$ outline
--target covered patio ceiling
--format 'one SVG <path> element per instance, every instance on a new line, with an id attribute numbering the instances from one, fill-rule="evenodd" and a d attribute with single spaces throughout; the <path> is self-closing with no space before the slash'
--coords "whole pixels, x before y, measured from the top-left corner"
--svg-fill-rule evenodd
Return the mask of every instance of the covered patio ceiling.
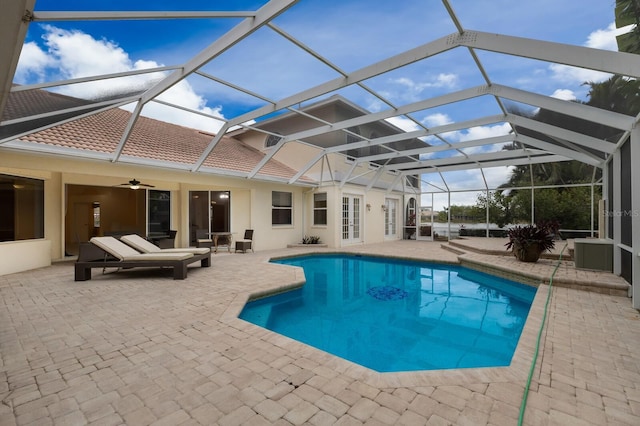
<path id="1" fill-rule="evenodd" d="M 35 0 L 0 0 L 4 12 L 0 18 L 0 38 L 5 41 L 0 48 L 0 117 L 11 93 L 42 89 L 66 93 L 67 88 L 86 86 L 85 103 L 1 120 L 0 125 L 0 148 L 22 149 L 17 139 L 31 133 L 113 108 L 126 107 L 134 113 L 109 161 L 119 162 L 137 119 L 153 104 L 210 120 L 209 132 L 215 135 L 189 170 L 207 174 L 203 164 L 224 135 L 242 128 L 258 130 L 260 121 L 283 113 L 303 114 L 316 120 L 317 126 L 301 131 L 277 134 L 281 139 L 246 177 L 252 179 L 285 144 L 296 141 L 304 143 L 322 133 L 340 131 L 350 133 L 354 127 L 381 120 L 404 124 L 405 132 L 397 135 L 369 138 L 358 134 L 358 140 L 325 148 L 288 182 L 293 184 L 326 155 L 379 145 L 383 153 L 355 158 L 356 163 L 376 163 L 385 171 L 404 176 L 572 160 L 602 168 L 610 155 L 624 142 L 639 119 L 534 91 L 526 82 L 501 77 L 512 66 L 512 76 L 524 74 L 524 69 L 554 64 L 634 78 L 640 77 L 640 62 L 637 55 L 593 48 L 562 41 L 536 39 L 513 33 L 498 34 L 466 26 L 468 2 L 449 0 L 424 2 L 424 15 L 406 25 L 424 25 L 422 43 L 402 42 L 402 33 L 389 40 L 389 46 L 372 45 L 366 37 L 343 39 L 335 27 L 323 26 L 324 20 L 301 22 L 298 17 L 307 8 L 322 7 L 322 1 L 271 0 L 249 10 L 237 10 L 233 2 L 214 2 L 221 10 L 142 10 L 147 4 L 136 5 L 140 10 L 76 11 L 60 0 L 60 10 L 53 10 L 54 1 L 44 2 L 46 9 L 39 9 Z M 175 56 L 171 65 L 161 65 L 167 58 L 130 70 L 115 69 L 84 76 L 61 74 L 37 82 L 15 85 L 19 57 L 36 26 L 41 29 L 105 22 L 135 31 L 135 24 L 150 21 L 183 27 L 184 23 L 211 23 L 212 31 L 199 30 L 197 34 L 174 33 L 175 42 L 197 36 L 197 47 L 185 57 Z M 406 74 L 432 68 L 441 74 L 446 67 L 461 77 L 456 84 L 440 84 L 437 90 L 413 90 L 410 97 L 390 95 L 383 82 L 401 82 Z M 305 107 L 337 93 L 370 113 L 343 121 L 329 122 L 305 113 Z M 518 111 L 534 111 L 544 109 L 614 129 L 607 140 L 556 125 L 545 124 Z M 183 82 L 207 94 L 208 103 L 220 106 L 224 114 L 187 106 L 164 95 Z M 275 74 L 258 68 L 239 71 L 241 57 L 249 55 L 275 56 L 277 60 L 267 62 L 281 68 L 282 80 L 273 82 Z M 91 88 L 93 82 L 126 82 L 106 95 Z M 504 12 L 496 1 L 496 5 L 485 5 L 487 21 L 497 21 Z M 391 9 L 379 11 L 385 20 L 373 23 L 383 31 L 386 23 L 396 19 Z M 495 136 L 468 130 L 501 125 L 503 133 Z M 334 45 L 341 42 L 358 60 L 348 63 Z M 425 142 L 423 147 L 399 148 L 398 142 L 419 139 Z M 451 118 L 446 122 L 432 125 L 423 117 L 441 114 Z M 454 140 L 453 133 L 467 132 L 467 138 Z M 334 37 L 329 44 L 317 43 L 323 37 Z M 503 150 L 503 145 L 515 142 L 516 149 Z M 541 13 L 536 24 L 544 26 L 545 14 Z M 226 106 L 238 98 L 242 107 Z M 457 115 L 452 112 L 453 107 L 465 111 Z M 350 16 L 357 26 L 358 14 Z M 139 36 L 154 39 L 154 33 Z M 572 16 L 566 16 L 570 28 Z"/>

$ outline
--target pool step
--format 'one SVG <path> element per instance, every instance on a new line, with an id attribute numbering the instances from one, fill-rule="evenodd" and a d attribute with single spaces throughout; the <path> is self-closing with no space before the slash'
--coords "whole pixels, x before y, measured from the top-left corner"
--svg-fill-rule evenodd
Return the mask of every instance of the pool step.
<path id="1" fill-rule="evenodd" d="M 488 249 L 475 247 L 469 244 L 465 244 L 463 239 L 459 241 L 451 240 L 445 245 L 441 247 L 457 254 L 461 254 L 468 252 L 476 252 L 474 253 L 502 256 L 512 256 L 511 252 L 505 249 L 495 250 L 497 249 Z M 560 257 L 558 253 L 553 253 L 545 252 L 540 255 L 540 258 L 558 260 Z M 573 261 L 573 249 L 563 252 L 562 259 L 568 261 Z M 453 250 L 453 249 L 462 250 L 462 253 Z"/>
<path id="2" fill-rule="evenodd" d="M 458 255 L 462 255 L 466 253 L 465 251 L 458 247 L 448 244 L 441 244 L 441 248 L 448 251 Z"/>

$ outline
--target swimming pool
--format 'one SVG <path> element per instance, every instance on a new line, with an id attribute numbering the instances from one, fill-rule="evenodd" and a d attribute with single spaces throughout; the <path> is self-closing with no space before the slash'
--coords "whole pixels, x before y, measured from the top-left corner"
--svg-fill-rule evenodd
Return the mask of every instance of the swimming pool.
<path id="1" fill-rule="evenodd" d="M 240 314 L 240 318 L 377 371 L 387 372 L 506 366 L 510 363 L 536 292 L 536 288 L 454 265 L 343 254 L 318 254 L 273 260 L 272 262 L 303 267 L 307 281 L 302 288 L 248 302 Z"/>

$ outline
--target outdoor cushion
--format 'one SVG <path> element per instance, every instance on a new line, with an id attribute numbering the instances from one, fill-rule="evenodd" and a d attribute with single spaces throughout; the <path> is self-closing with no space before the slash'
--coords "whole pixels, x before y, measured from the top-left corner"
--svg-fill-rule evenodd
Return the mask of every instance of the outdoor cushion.
<path id="1" fill-rule="evenodd" d="M 97 246 L 122 261 L 143 260 L 157 260 L 161 261 L 176 260 L 184 260 L 193 257 L 193 253 L 182 252 L 170 253 L 141 253 L 124 243 L 112 237 L 93 237 L 90 241 Z"/>
<path id="2" fill-rule="evenodd" d="M 162 249 L 159 247 L 136 234 L 129 234 L 121 237 L 120 240 L 142 253 L 182 253 L 205 254 L 209 252 L 210 248 L 195 248 L 191 247 L 187 248 L 172 248 Z"/>
<path id="3" fill-rule="evenodd" d="M 123 260 L 126 261 L 134 261 L 138 260 L 153 261 L 182 260 L 189 259 L 195 255 L 192 253 L 181 252 L 181 253 L 175 252 L 177 253 L 139 253 L 135 255 L 125 256 Z"/>

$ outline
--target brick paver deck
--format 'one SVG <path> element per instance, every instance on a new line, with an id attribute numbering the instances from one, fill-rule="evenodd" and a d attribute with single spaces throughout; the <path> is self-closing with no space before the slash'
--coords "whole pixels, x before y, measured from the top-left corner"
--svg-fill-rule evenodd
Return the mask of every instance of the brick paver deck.
<path id="1" fill-rule="evenodd" d="M 0 277 L 0 425 L 199 425 L 277 424 L 282 425 L 422 425 L 516 425 L 549 286 L 541 284 L 511 367 L 410 373 L 377 373 L 239 320 L 236 316 L 250 294 L 301 284 L 304 276 L 298 268 L 266 263 L 270 257 L 303 252 L 309 249 L 288 249 L 250 254 L 215 254 L 211 268 L 191 267 L 186 281 L 174 281 L 167 272 L 134 270 L 95 276 L 90 282 L 73 282 L 73 265 L 64 262 L 43 269 Z M 524 425 L 640 425 L 640 316 L 626 296 L 619 277 L 601 273 L 584 273 L 565 263 L 557 270 L 565 285 L 553 287 L 546 326 L 524 416 Z M 528 271 L 509 257 L 470 252 L 458 254 L 441 248 L 441 243 L 400 241 L 376 245 L 353 247 L 347 251 L 455 262 L 465 259 L 472 264 L 527 273 L 528 278 L 549 276 L 556 264 L 541 261 Z M 591 280 L 598 284 L 584 287 Z"/>

